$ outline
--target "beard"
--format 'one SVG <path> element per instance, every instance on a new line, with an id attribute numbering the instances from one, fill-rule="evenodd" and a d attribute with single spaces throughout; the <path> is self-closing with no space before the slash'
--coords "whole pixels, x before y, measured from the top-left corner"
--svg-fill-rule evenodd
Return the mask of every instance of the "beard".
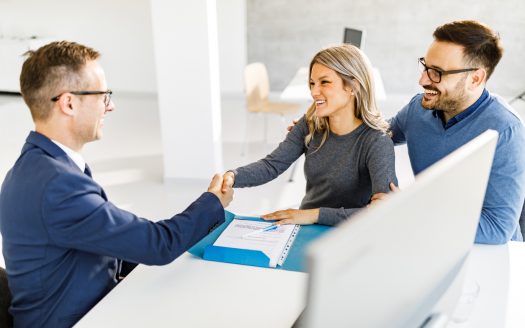
<path id="1" fill-rule="evenodd" d="M 468 99 L 468 97 L 465 92 L 464 86 L 466 78 L 466 74 L 462 79 L 457 82 L 453 89 L 443 94 L 440 90 L 432 86 L 424 86 L 424 89 L 436 91 L 438 92 L 437 96 L 434 100 L 426 101 L 424 96 L 421 101 L 421 105 L 426 109 L 435 110 L 440 110 L 447 113 L 451 114 L 453 116 L 464 109 L 466 109 L 462 107 Z"/>

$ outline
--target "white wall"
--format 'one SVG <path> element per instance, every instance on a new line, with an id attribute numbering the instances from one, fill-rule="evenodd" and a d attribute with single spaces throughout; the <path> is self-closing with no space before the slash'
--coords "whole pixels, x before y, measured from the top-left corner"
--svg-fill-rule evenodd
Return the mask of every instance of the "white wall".
<path id="1" fill-rule="evenodd" d="M 165 179 L 195 178 L 208 180 L 211 172 L 222 172 L 222 153 L 218 39 L 217 30 L 217 9 L 215 0 L 193 0 L 189 2 L 157 0 L 151 0 L 153 31 L 157 72 L 158 95 L 162 134 L 164 171 Z"/>
<path id="2" fill-rule="evenodd" d="M 0 2 L 0 34 L 5 37 L 36 36 L 57 39 L 65 39 L 78 42 L 93 47 L 102 53 L 101 61 L 104 67 L 110 88 L 119 91 L 148 92 L 156 92 L 155 73 L 153 63 L 153 51 L 149 1 L 145 0 L 136 1 L 116 0 L 106 1 L 102 0 L 80 1 L 57 0 L 51 1 L 24 0 L 8 1 Z"/>
<path id="3" fill-rule="evenodd" d="M 224 96 L 235 97 L 243 95 L 243 70 L 246 64 L 247 59 L 246 40 L 246 0 L 218 0 L 217 5 L 218 17 L 220 74 L 221 92 Z"/>
<path id="4" fill-rule="evenodd" d="M 489 25 L 500 33 L 505 51 L 503 58 L 488 83 L 490 90 L 505 96 L 511 96 L 525 90 L 523 55 L 525 51 L 525 0 L 473 0 L 457 1 L 453 0 L 429 1 L 399 0 L 395 1 L 381 0 L 360 0 L 356 1 L 340 0 L 319 1 L 315 0 L 247 0 L 247 15 L 248 55 L 249 61 L 264 61 L 267 65 L 273 91 L 282 90 L 295 73 L 298 67 L 307 65 L 315 53 L 323 47 L 341 43 L 345 26 L 362 28 L 366 30 L 365 50 L 374 65 L 380 70 L 387 93 L 410 93 L 419 92 L 417 58 L 424 55 L 428 46 L 432 41 L 432 32 L 439 25 L 458 19 L 477 19 Z"/>
<path id="5" fill-rule="evenodd" d="M 78 42 L 93 47 L 102 53 L 101 61 L 104 67 L 110 88 L 116 91 L 153 93 L 157 91 L 154 60 L 150 4 L 150 0 L 103 0 L 79 1 L 57 0 L 48 1 L 36 0 L 0 0 L 0 37 L 6 38 L 36 36 L 55 39 L 65 39 Z M 246 61 L 246 51 L 245 0 L 217 0 L 221 78 L 221 92 L 229 94 L 242 92 L 242 70 Z M 10 63 L 0 63 L 0 65 L 7 65 Z"/>

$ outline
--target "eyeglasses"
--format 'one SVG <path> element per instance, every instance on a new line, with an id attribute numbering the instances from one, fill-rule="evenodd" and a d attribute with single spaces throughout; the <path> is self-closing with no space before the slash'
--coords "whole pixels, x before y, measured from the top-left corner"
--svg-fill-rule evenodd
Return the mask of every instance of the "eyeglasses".
<path id="1" fill-rule="evenodd" d="M 432 82 L 436 83 L 440 83 L 443 75 L 455 74 L 460 73 L 477 70 L 479 68 L 471 68 L 452 70 L 445 71 L 434 68 L 433 68 L 426 66 L 425 60 L 424 57 L 422 57 L 418 59 L 419 65 L 422 72 L 426 71 L 428 77 Z"/>
<path id="2" fill-rule="evenodd" d="M 70 93 L 76 95 L 84 96 L 85 95 L 100 95 L 104 94 L 104 103 L 106 107 L 108 107 L 111 101 L 112 90 L 108 90 L 106 91 L 71 91 L 62 93 L 50 99 L 54 102 L 58 101 L 61 96 L 66 93 Z"/>

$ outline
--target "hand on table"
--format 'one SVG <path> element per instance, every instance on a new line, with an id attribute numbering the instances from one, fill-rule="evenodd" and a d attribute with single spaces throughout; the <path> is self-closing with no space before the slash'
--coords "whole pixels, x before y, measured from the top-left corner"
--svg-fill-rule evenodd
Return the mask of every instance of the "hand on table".
<path id="1" fill-rule="evenodd" d="M 304 210 L 296 209 L 292 209 L 282 210 L 260 216 L 265 220 L 274 220 L 276 224 L 296 224 L 307 225 L 317 223 L 319 215 L 319 208 L 315 209 L 308 209 Z"/>

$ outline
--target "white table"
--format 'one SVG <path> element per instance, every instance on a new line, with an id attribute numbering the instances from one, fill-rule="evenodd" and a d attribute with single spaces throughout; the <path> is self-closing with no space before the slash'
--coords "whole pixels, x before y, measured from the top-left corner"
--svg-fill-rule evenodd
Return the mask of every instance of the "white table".
<path id="1" fill-rule="evenodd" d="M 478 297 L 475 301 L 473 310 L 468 320 L 460 324 L 449 324 L 448 328 L 457 327 L 468 328 L 515 327 L 525 327 L 525 316 L 523 315 L 525 308 L 525 243 L 519 242 L 511 242 L 506 245 L 493 246 L 476 244 L 470 255 L 470 261 L 464 282 L 473 281 L 479 284 L 480 288 Z"/>
<path id="2" fill-rule="evenodd" d="M 186 253 L 169 265 L 160 267 L 138 266 L 130 275 L 99 303 L 78 323 L 77 327 L 111 327 L 115 326 L 130 327 L 189 327 L 290 327 L 304 308 L 308 275 L 302 273 L 204 261 Z M 507 245 L 497 246 L 476 245 L 472 251 L 465 279 L 476 281 L 480 286 L 480 292 L 468 321 L 461 324 L 449 324 L 448 327 L 488 327 L 523 327 L 525 322 L 522 315 L 525 296 L 525 243 L 512 242 Z"/>
<path id="3" fill-rule="evenodd" d="M 292 79 L 287 86 L 280 95 L 280 99 L 283 101 L 292 102 L 301 102 L 303 103 L 312 101 L 312 99 L 309 88 L 309 68 L 305 67 L 300 67 Z M 376 100 L 382 100 L 386 99 L 386 95 L 382 79 L 379 70 L 376 68 L 372 68 L 374 77 L 375 87 Z"/>
<path id="4" fill-rule="evenodd" d="M 312 99 L 308 85 L 309 77 L 308 79 L 309 69 L 306 67 L 300 67 L 292 79 L 288 84 L 281 94 L 280 99 L 287 102 L 298 102 L 302 103 L 311 102 Z"/>
<path id="5" fill-rule="evenodd" d="M 205 261 L 186 253 L 170 264 L 162 267 L 138 266 L 135 270 L 88 313 L 75 327 L 237 327 L 291 327 L 305 306 L 307 275 L 303 273 Z"/>

